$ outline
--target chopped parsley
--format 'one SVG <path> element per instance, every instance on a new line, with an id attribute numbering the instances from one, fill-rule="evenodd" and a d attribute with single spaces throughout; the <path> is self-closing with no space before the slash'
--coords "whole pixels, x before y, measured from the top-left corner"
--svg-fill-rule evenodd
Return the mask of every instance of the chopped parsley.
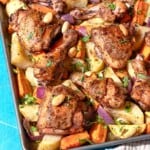
<path id="1" fill-rule="evenodd" d="M 90 36 L 88 35 L 89 36 L 84 36 L 81 40 L 84 42 L 88 42 L 90 40 Z"/>
<path id="2" fill-rule="evenodd" d="M 32 133 L 37 131 L 37 128 L 35 126 L 31 126 L 30 129 L 30 130 Z"/>
<path id="3" fill-rule="evenodd" d="M 33 37 L 33 32 L 30 32 L 27 38 L 28 41 L 32 39 Z"/>
<path id="4" fill-rule="evenodd" d="M 81 80 L 82 83 L 84 80 L 84 75 L 83 75 L 80 80 Z"/>
<path id="5" fill-rule="evenodd" d="M 116 5 L 112 3 L 109 3 L 108 6 L 109 9 L 114 10 L 116 9 Z"/>
<path id="6" fill-rule="evenodd" d="M 138 75 L 137 73 L 137 78 L 142 79 L 147 79 L 149 77 L 141 73 L 139 73 Z"/>
<path id="7" fill-rule="evenodd" d="M 130 81 L 128 77 L 127 76 L 123 78 L 122 81 L 123 87 L 128 87 L 129 81 Z"/>
<path id="8" fill-rule="evenodd" d="M 79 142 L 81 145 L 87 143 L 92 144 L 90 145 L 94 144 L 91 140 L 84 138 L 86 139 L 79 139 Z"/>
<path id="9" fill-rule="evenodd" d="M 122 39 L 120 39 L 120 44 L 124 44 L 129 42 L 129 40 L 124 38 Z"/>
<path id="10" fill-rule="evenodd" d="M 104 120 L 98 115 L 96 117 L 96 122 L 100 124 L 104 124 Z"/>
<path id="11" fill-rule="evenodd" d="M 77 61 L 77 62 L 73 64 L 73 70 L 80 70 L 83 74 L 86 70 L 87 72 L 87 67 L 82 63 L 79 61 Z"/>
<path id="12" fill-rule="evenodd" d="M 131 106 L 129 102 L 125 107 L 125 110 L 127 113 L 131 112 Z"/>
<path id="13" fill-rule="evenodd" d="M 138 10 L 137 13 L 139 15 L 143 14 L 142 13 L 142 10 Z"/>
<path id="14" fill-rule="evenodd" d="M 104 77 L 103 72 L 102 71 L 98 73 L 97 76 L 99 79 L 103 79 Z"/>
<path id="15" fill-rule="evenodd" d="M 46 65 L 47 67 L 51 67 L 52 63 L 52 61 L 50 60 L 48 60 Z"/>
<path id="16" fill-rule="evenodd" d="M 30 94 L 26 94 L 21 100 L 23 104 L 34 104 L 36 100 L 37 99 Z"/>

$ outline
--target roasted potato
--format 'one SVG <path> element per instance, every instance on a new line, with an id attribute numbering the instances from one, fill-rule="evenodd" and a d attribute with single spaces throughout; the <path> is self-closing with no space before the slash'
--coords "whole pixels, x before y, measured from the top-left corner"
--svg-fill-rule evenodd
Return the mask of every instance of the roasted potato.
<path id="1" fill-rule="evenodd" d="M 62 136 L 54 135 L 45 135 L 42 140 L 39 144 L 37 150 L 58 150 L 60 145 L 60 143 Z"/>
<path id="2" fill-rule="evenodd" d="M 106 69 L 105 67 L 104 73 L 104 77 L 107 78 L 112 78 L 114 82 L 118 84 L 118 85 L 122 85 L 122 83 L 118 76 L 117 76 L 111 67 L 107 67 Z"/>
<path id="3" fill-rule="evenodd" d="M 101 71 L 104 67 L 104 63 L 102 59 L 98 58 L 95 52 L 94 48 L 95 46 L 93 42 L 87 42 L 86 45 L 86 52 L 88 59 L 88 61 L 90 69 L 88 69 L 92 72 L 96 72 Z"/>
<path id="4" fill-rule="evenodd" d="M 68 7 L 69 8 L 73 8 L 77 7 L 82 8 L 87 6 L 88 2 L 88 0 L 64 0 L 66 3 Z"/>
<path id="5" fill-rule="evenodd" d="M 139 125 L 110 125 L 108 126 L 111 132 L 114 136 L 116 139 L 125 139 L 130 137 L 139 135 L 143 133 L 144 133 L 144 132 L 146 128 L 146 124 L 143 124 Z"/>
<path id="6" fill-rule="evenodd" d="M 26 4 L 22 1 L 18 0 L 10 0 L 6 5 L 6 11 L 8 16 L 10 16 L 18 10 L 21 9 L 27 9 L 27 8 Z"/>
<path id="7" fill-rule="evenodd" d="M 20 68 L 24 69 L 30 66 L 32 66 L 32 61 L 30 61 L 29 57 L 26 55 L 21 46 L 18 38 L 17 33 L 13 33 L 12 35 L 11 44 L 11 64 L 12 64 L 17 67 Z"/>
<path id="8" fill-rule="evenodd" d="M 32 122 L 34 122 L 38 120 L 39 105 L 35 104 L 31 104 L 33 105 L 20 105 L 19 108 L 20 113 L 28 120 Z"/>
<path id="9" fill-rule="evenodd" d="M 118 109 L 106 108 L 107 111 L 110 112 L 110 113 L 115 120 L 119 118 L 123 118 L 126 122 L 126 123 L 131 124 L 136 124 L 134 125 L 139 124 L 137 125 L 142 124 L 144 124 L 144 115 L 142 111 L 139 106 L 138 106 L 132 102 L 128 101 L 127 101 L 123 107 Z"/>

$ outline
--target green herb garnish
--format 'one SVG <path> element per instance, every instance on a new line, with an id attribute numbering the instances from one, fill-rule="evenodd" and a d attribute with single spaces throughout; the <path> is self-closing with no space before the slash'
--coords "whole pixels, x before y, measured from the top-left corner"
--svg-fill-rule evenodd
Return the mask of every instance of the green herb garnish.
<path id="1" fill-rule="evenodd" d="M 52 61 L 50 60 L 48 60 L 46 66 L 49 67 L 52 65 Z"/>
<path id="2" fill-rule="evenodd" d="M 128 87 L 129 81 L 130 81 L 128 77 L 127 76 L 122 79 L 123 87 Z"/>
<path id="3" fill-rule="evenodd" d="M 81 78 L 81 82 L 85 81 L 84 80 L 84 74 Z"/>
<path id="4" fill-rule="evenodd" d="M 87 143 L 92 144 L 90 145 L 94 144 L 91 140 L 87 139 L 79 139 L 79 142 L 81 145 Z"/>
<path id="5" fill-rule="evenodd" d="M 139 73 L 138 75 L 137 73 L 137 78 L 142 79 L 147 79 L 149 77 L 141 73 Z"/>
<path id="6" fill-rule="evenodd" d="M 96 122 L 100 124 L 104 124 L 104 120 L 98 115 L 96 117 Z"/>
<path id="7" fill-rule="evenodd" d="M 128 43 L 130 41 L 127 39 L 120 39 L 120 43 L 123 44 Z"/>
<path id="8" fill-rule="evenodd" d="M 36 100 L 37 99 L 30 94 L 26 94 L 21 100 L 23 104 L 34 104 Z"/>
<path id="9" fill-rule="evenodd" d="M 125 107 L 125 111 L 129 113 L 130 111 L 131 113 L 131 105 L 128 103 Z"/>
<path id="10" fill-rule="evenodd" d="M 32 39 L 33 37 L 33 32 L 30 32 L 27 38 L 28 41 Z"/>
<path id="11" fill-rule="evenodd" d="M 35 126 L 31 126 L 30 129 L 30 130 L 32 133 L 37 131 L 37 128 Z"/>
<path id="12" fill-rule="evenodd" d="M 89 36 L 84 36 L 81 40 L 84 42 L 88 42 L 90 40 L 90 36 L 88 35 Z"/>
<path id="13" fill-rule="evenodd" d="M 109 3 L 108 6 L 111 10 L 115 10 L 116 9 L 116 5 L 112 3 Z"/>

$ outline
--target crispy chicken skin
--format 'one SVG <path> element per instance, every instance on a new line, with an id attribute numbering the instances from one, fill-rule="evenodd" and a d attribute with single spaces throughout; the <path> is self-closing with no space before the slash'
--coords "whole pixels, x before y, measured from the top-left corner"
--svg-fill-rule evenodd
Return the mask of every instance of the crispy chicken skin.
<path id="1" fill-rule="evenodd" d="M 136 75 L 136 78 L 134 83 L 133 86 L 131 93 L 131 97 L 138 103 L 139 103 L 139 104 L 143 110 L 149 111 L 150 109 L 150 82 L 149 77 L 147 71 L 145 67 L 146 66 L 144 61 L 142 57 L 139 54 L 135 59 L 131 61 L 132 66 Z"/>
<path id="2" fill-rule="evenodd" d="M 67 58 L 67 54 L 68 50 L 76 44 L 78 36 L 77 32 L 75 30 L 71 30 L 71 29 L 67 31 L 63 34 L 63 40 L 58 41 L 58 43 L 52 47 L 51 48 L 48 53 L 42 53 L 38 55 L 35 55 L 34 58 L 36 60 L 34 66 L 34 74 L 35 76 L 41 84 L 48 84 L 52 81 L 55 81 L 61 79 L 63 74 L 68 71 L 67 70 L 65 67 L 67 67 L 69 64 L 69 59 Z"/>
<path id="3" fill-rule="evenodd" d="M 96 48 L 95 49 L 98 56 L 101 57 L 101 55 L 106 64 L 116 69 L 120 69 L 126 66 L 127 62 L 130 57 L 132 53 L 132 39 L 131 35 L 129 35 L 125 36 L 119 26 L 120 25 L 112 25 L 108 26 L 103 28 L 103 27 L 96 28 L 92 30 L 92 39 L 95 44 L 96 44 Z"/>
<path id="4" fill-rule="evenodd" d="M 64 135 L 76 133 L 80 132 L 84 130 L 84 126 L 86 117 L 84 116 L 84 112 L 91 112 L 90 109 L 91 106 L 86 105 L 84 101 L 76 94 L 76 91 L 74 91 L 71 89 L 62 85 L 59 85 L 54 87 L 53 86 L 52 90 L 47 90 L 47 92 L 45 100 L 41 106 L 37 126 L 39 130 L 42 134 L 51 134 Z M 60 94 L 60 93 L 65 95 L 65 99 L 63 103 L 58 106 L 54 106 L 52 105 L 52 101 L 54 97 Z"/>
<path id="5" fill-rule="evenodd" d="M 99 17 L 105 20 L 105 21 L 112 22 L 115 20 L 115 16 L 112 12 L 111 9 L 109 9 L 108 5 L 105 3 L 102 3 L 95 5 L 91 7 L 82 9 L 81 8 L 77 8 L 71 11 L 70 13 L 75 19 L 86 20 L 84 19 L 89 19 L 95 17 Z"/>
<path id="6" fill-rule="evenodd" d="M 42 50 L 47 50 L 49 47 L 50 43 L 54 37 L 58 34 L 60 30 L 60 25 L 58 20 L 57 23 L 53 22 L 53 24 L 44 24 L 46 23 L 42 22 L 42 18 L 45 16 L 42 13 L 34 10 L 20 10 L 13 14 L 12 19 L 11 18 L 10 21 L 10 25 L 11 23 L 13 28 L 14 26 L 14 30 L 17 31 L 18 36 L 21 44 L 28 53 L 36 53 L 41 51 Z M 12 20 L 12 23 L 11 21 Z"/>
<path id="7" fill-rule="evenodd" d="M 148 111 L 150 111 L 150 81 L 146 80 L 136 80 L 134 84 L 132 89 L 131 96 L 138 104 L 139 102 L 139 104 L 143 110 Z"/>
<path id="8" fill-rule="evenodd" d="M 71 78 L 74 83 L 82 87 L 84 92 L 90 97 L 96 100 L 102 105 L 107 107 L 118 108 L 125 104 L 124 103 L 126 97 L 126 93 L 125 89 L 115 84 L 113 80 L 111 79 L 103 79 L 101 80 L 95 77 L 94 78 L 90 76 L 90 77 L 87 76 L 81 73 L 75 73 L 71 75 Z"/>

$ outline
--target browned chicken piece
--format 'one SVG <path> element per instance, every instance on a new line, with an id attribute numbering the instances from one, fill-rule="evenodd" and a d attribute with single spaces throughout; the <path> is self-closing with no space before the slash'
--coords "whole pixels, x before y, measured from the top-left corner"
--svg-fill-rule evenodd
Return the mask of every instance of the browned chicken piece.
<path id="1" fill-rule="evenodd" d="M 96 100 L 102 105 L 107 107 L 118 108 L 125 104 L 124 103 L 124 102 L 126 98 L 126 93 L 125 89 L 115 84 L 113 80 L 111 79 L 104 79 L 100 80 L 100 79 L 94 77 L 94 78 L 90 76 L 90 77 L 85 75 L 81 73 L 75 73 L 71 75 L 71 78 L 73 82 L 81 87 L 86 94 L 87 96 L 91 97 L 91 98 Z"/>
<path id="2" fill-rule="evenodd" d="M 131 96 L 138 104 L 139 102 L 139 104 L 143 110 L 149 111 L 150 109 L 150 76 L 148 76 L 148 74 L 145 66 L 146 66 L 144 61 L 142 57 L 140 55 L 136 55 L 138 56 L 133 60 L 131 62 L 132 67 L 136 76 L 135 83 L 134 81 L 133 87 L 131 92 Z"/>
<path id="3" fill-rule="evenodd" d="M 109 9 L 108 4 L 104 3 L 100 3 L 100 4 L 95 5 L 89 8 L 85 8 L 81 9 L 82 8 L 77 8 L 71 11 L 70 10 L 70 14 L 76 19 L 83 20 L 89 19 L 95 17 L 99 17 L 105 20 L 105 21 L 112 22 L 115 20 L 115 16 L 112 12 L 110 8 Z"/>
<path id="4" fill-rule="evenodd" d="M 148 80 L 136 80 L 134 84 L 132 89 L 131 96 L 138 104 L 139 102 L 139 104 L 143 110 L 148 111 L 150 111 L 150 81 Z"/>
<path id="5" fill-rule="evenodd" d="M 50 7 L 52 7 L 54 11 L 58 12 L 56 13 L 60 13 L 64 12 L 67 7 L 65 2 L 62 0 L 22 0 L 26 3 L 38 3 L 45 6 Z"/>
<path id="6" fill-rule="evenodd" d="M 142 74 L 146 76 L 147 76 L 147 72 L 145 63 L 143 57 L 141 55 L 137 55 L 135 59 L 131 60 L 131 64 L 133 69 L 136 76 L 138 76 L 138 74 Z"/>
<path id="7" fill-rule="evenodd" d="M 68 72 L 67 71 L 66 67 L 68 67 L 69 60 L 70 59 L 66 58 L 67 54 L 67 51 L 76 44 L 78 36 L 77 32 L 74 30 L 67 30 L 63 35 L 63 40 L 58 41 L 50 50 L 48 53 L 42 53 L 37 55 L 33 55 L 33 59 L 35 60 L 34 69 L 34 74 L 35 76 L 38 80 L 40 84 L 52 84 L 52 81 L 57 81 L 61 79 L 64 73 Z"/>
<path id="8" fill-rule="evenodd" d="M 123 25 L 123 30 L 118 26 L 120 25 L 109 25 L 111 26 L 95 28 L 92 31 L 92 39 L 96 46 L 95 50 L 96 50 L 97 55 L 101 58 L 102 57 L 105 63 L 113 68 L 118 69 L 124 68 L 126 66 L 127 62 L 130 57 L 132 53 L 132 36 L 128 34 L 127 30 Z"/>
<path id="9" fill-rule="evenodd" d="M 59 23 L 59 21 L 58 20 L 56 24 L 55 22 L 55 18 L 54 20 L 51 24 L 47 24 L 42 21 L 44 14 L 40 12 L 33 10 L 20 10 L 12 16 L 12 23 L 10 20 L 10 22 L 17 32 L 19 39 L 21 44 L 27 52 L 28 53 L 34 53 L 39 52 L 42 50 L 47 50 L 49 47 L 50 43 L 55 36 L 59 33 L 61 27 Z"/>
<path id="10" fill-rule="evenodd" d="M 39 130 L 42 134 L 49 134 L 64 135 L 76 133 L 81 132 L 84 130 L 85 123 L 86 119 L 88 120 L 90 115 L 92 117 L 90 114 L 87 118 L 84 116 L 84 114 L 93 112 L 91 111 L 92 107 L 87 105 L 84 100 L 79 97 L 78 96 L 76 93 L 78 91 L 74 91 L 71 89 L 62 85 L 60 85 L 53 87 L 52 90 L 47 90 L 47 92 L 45 100 L 41 106 L 40 110 L 39 117 L 37 124 L 37 126 Z M 60 94 L 64 96 L 61 103 L 58 106 L 54 105 L 54 99 L 56 102 L 56 96 L 57 98 Z"/>
<path id="11" fill-rule="evenodd" d="M 145 42 L 147 46 L 150 46 L 150 32 L 147 32 L 145 36 Z"/>

